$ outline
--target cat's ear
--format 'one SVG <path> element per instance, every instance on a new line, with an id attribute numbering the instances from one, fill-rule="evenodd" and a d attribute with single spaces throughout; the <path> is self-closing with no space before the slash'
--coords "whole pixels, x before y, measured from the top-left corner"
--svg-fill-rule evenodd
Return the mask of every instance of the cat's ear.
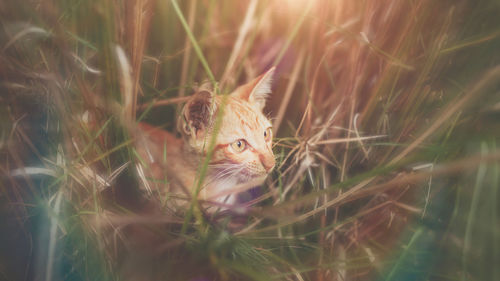
<path id="1" fill-rule="evenodd" d="M 214 97 L 211 91 L 205 90 L 201 90 L 193 95 L 189 100 L 184 107 L 182 115 L 184 119 L 182 123 L 182 130 L 188 135 L 193 136 L 197 138 L 205 134 L 205 133 L 212 123 L 212 117 L 215 111 L 215 106 Z"/>
<path id="2" fill-rule="evenodd" d="M 275 70 L 275 66 L 268 70 L 268 71 L 254 79 L 248 83 L 237 88 L 231 95 L 233 96 L 247 101 L 258 109 L 261 110 L 265 107 L 266 99 L 271 92 L 271 86 L 273 77 Z"/>

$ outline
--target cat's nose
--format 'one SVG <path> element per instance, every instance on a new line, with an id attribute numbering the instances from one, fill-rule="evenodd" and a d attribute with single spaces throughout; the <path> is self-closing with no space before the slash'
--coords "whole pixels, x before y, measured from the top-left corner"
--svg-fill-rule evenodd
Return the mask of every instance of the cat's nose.
<path id="1" fill-rule="evenodd" d="M 274 168 L 275 164 L 275 162 L 274 155 L 260 155 L 260 160 L 267 173 L 268 173 Z"/>

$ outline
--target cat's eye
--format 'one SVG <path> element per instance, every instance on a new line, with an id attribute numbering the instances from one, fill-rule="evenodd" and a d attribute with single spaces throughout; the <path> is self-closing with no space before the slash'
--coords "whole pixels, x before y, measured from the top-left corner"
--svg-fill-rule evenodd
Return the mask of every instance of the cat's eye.
<path id="1" fill-rule="evenodd" d="M 272 138 L 272 128 L 267 128 L 264 132 L 264 138 L 266 142 L 270 141 Z"/>
<path id="2" fill-rule="evenodd" d="M 246 146 L 246 141 L 241 139 L 236 141 L 231 144 L 232 149 L 237 152 L 241 152 L 245 150 Z"/>

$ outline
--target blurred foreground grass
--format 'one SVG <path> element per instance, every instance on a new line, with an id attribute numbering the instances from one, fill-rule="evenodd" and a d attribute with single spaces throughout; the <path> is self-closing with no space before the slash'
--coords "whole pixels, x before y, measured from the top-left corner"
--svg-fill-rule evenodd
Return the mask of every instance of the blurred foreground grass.
<path id="1" fill-rule="evenodd" d="M 500 2 L 491 0 L 469 1 L 345 1 L 219 1 L 211 0 L 161 1 L 145 0 L 123 1 L 18 1 L 4 0 L 0 5 L 0 129 L 1 180 L 0 209 L 0 280 L 17 280 L 500 280 L 499 166 L 500 108 Z M 167 198 L 153 199 L 142 192 L 133 164 L 138 161 L 128 129 L 138 119 L 173 130 L 179 105 L 198 83 L 209 80 L 224 94 L 274 65 L 278 66 L 273 92 L 266 110 L 273 119 L 276 135 L 274 151 L 280 163 L 243 215 L 189 221 L 185 231 L 180 230 L 185 218 L 161 209 Z M 229 227 L 238 220 L 239 228 Z"/>

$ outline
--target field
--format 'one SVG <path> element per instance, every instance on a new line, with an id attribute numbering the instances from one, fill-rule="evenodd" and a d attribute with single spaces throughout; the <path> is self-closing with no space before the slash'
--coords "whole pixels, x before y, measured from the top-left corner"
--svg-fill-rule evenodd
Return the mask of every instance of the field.
<path id="1" fill-rule="evenodd" d="M 2 0 L 0 8 L 0 280 L 361 280 L 500 280 L 500 149 L 500 2 L 495 0 L 379 0 L 244 0 L 127 0 Z M 178 114 L 187 98 L 203 83 L 208 83 L 222 96 L 274 66 L 276 70 L 272 92 L 264 111 L 272 119 L 277 166 L 263 185 L 252 190 L 252 199 L 248 205 L 235 207 L 231 215 L 212 216 L 203 212 L 196 203 L 182 215 L 162 210 L 170 198 L 147 193 L 136 165 L 139 161 L 133 130 L 138 120 L 175 132 Z"/>

